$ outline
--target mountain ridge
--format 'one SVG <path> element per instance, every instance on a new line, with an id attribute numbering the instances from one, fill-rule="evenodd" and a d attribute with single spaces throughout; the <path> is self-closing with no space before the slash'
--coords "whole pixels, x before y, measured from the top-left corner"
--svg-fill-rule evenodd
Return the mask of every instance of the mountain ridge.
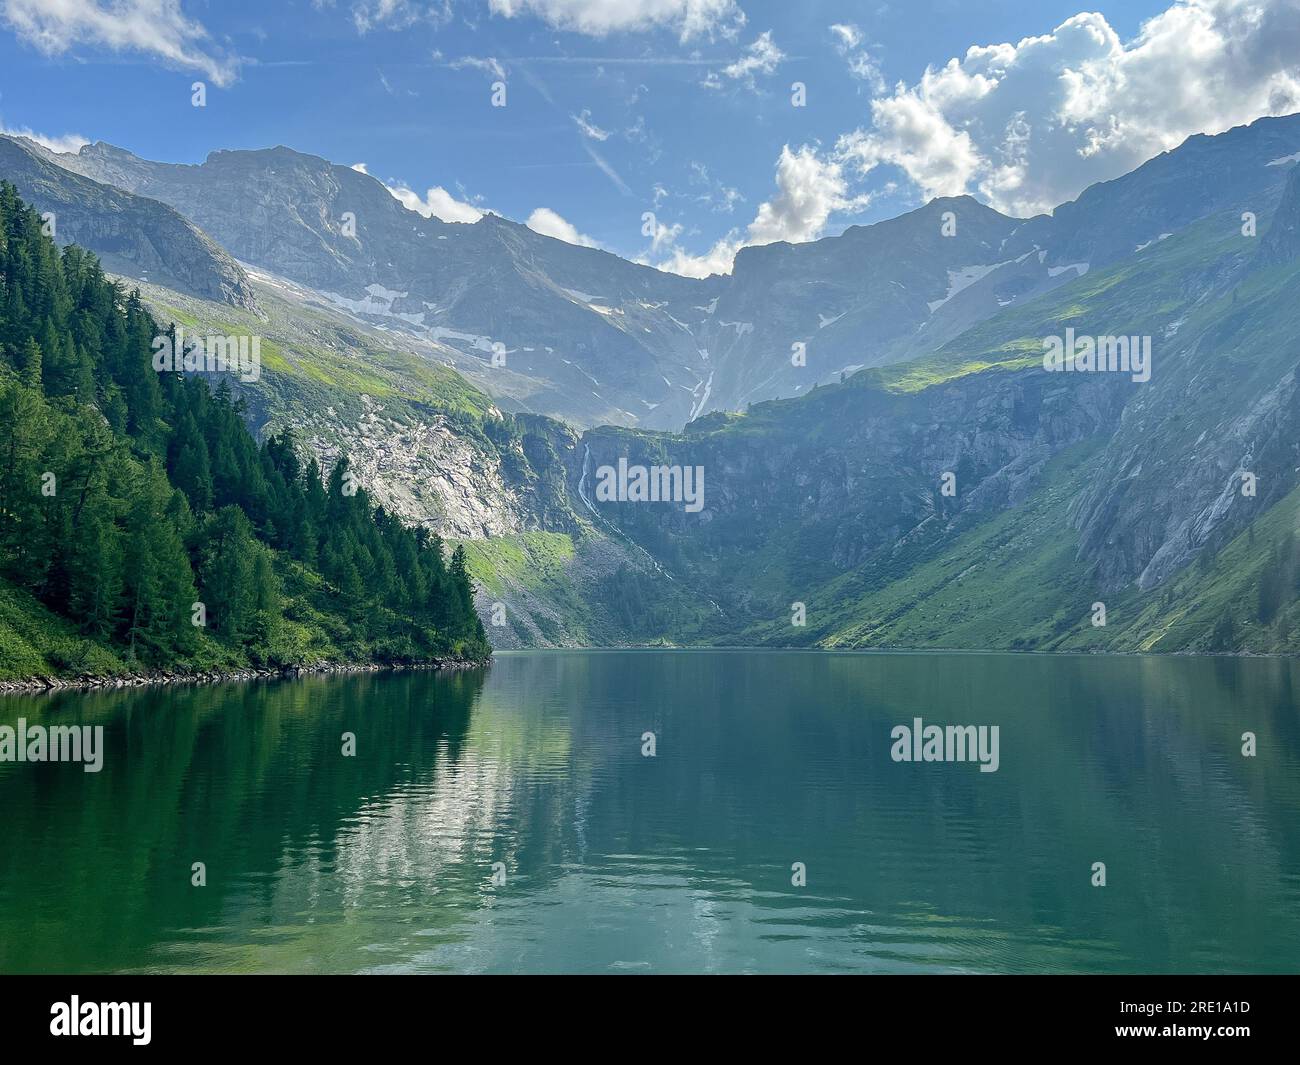
<path id="1" fill-rule="evenodd" d="M 58 162 L 60 157 L 25 138 L 0 135 L 0 173 L 17 187 L 22 195 L 41 211 L 54 213 L 54 239 L 61 244 L 76 243 L 98 254 L 110 270 L 168 283 L 194 294 L 247 309 L 256 308 L 245 271 L 202 230 L 166 204 L 69 171 Z"/>
<path id="2" fill-rule="evenodd" d="M 1284 167 L 1270 165 L 1300 150 L 1300 116 L 1285 116 L 1190 140 L 1114 180 L 1093 186 L 1049 215 L 1014 220 L 968 196 L 935 200 L 889 219 L 802 244 L 777 243 L 740 249 L 732 273 L 698 280 L 665 273 L 603 251 L 566 244 L 490 212 L 476 223 L 447 223 L 406 210 L 376 178 L 289 147 L 214 150 L 199 164 L 155 163 L 101 141 L 55 161 L 95 180 L 115 182 L 172 205 L 241 261 L 313 288 L 341 310 L 386 329 L 408 331 L 447 348 L 452 366 L 498 397 L 504 409 L 545 413 L 584 428 L 606 423 L 676 430 L 705 413 L 798 394 L 852 372 L 923 356 L 974 325 L 1093 269 L 1124 258 L 1231 201 L 1266 203 L 1285 179 Z M 355 235 L 343 235 L 344 213 L 354 216 Z"/>
<path id="3" fill-rule="evenodd" d="M 1293 576 L 1300 561 L 1279 535 L 1295 493 L 1300 394 L 1287 342 L 1298 327 L 1287 293 L 1296 280 L 1294 247 L 1300 122 L 1295 116 L 1192 143 L 1083 196 L 1059 218 L 1008 219 L 964 197 L 933 202 L 898 218 L 805 245 L 765 245 L 738 256 L 736 280 L 669 279 L 691 301 L 704 285 L 711 302 L 694 304 L 706 373 L 679 403 L 691 420 L 680 430 L 627 421 L 582 429 L 520 410 L 492 387 L 518 363 L 468 376 L 494 397 L 471 398 L 446 377 L 430 400 L 404 408 L 393 390 L 414 373 L 392 354 L 482 366 L 492 349 L 397 328 L 410 291 L 369 291 L 353 311 L 306 285 L 295 310 L 255 272 L 280 358 L 247 396 L 262 426 L 317 427 L 317 454 L 354 453 L 378 496 L 408 518 L 453 535 L 466 549 L 485 623 L 504 608 L 507 624 L 487 629 L 496 646 L 593 643 L 750 643 L 849 647 L 966 646 L 1053 650 L 1287 650 L 1300 626 Z M 523 302 L 491 309 L 501 320 L 553 310 L 557 299 L 581 320 L 627 317 L 623 306 L 572 286 L 589 248 L 529 259 L 556 244 L 506 219 L 454 227 L 479 233 L 487 270 L 508 262 L 508 285 L 470 284 L 448 298 L 463 310 L 520 292 Z M 701 512 L 593 499 L 589 486 L 595 467 L 619 461 L 705 467 L 708 487 Z M 1153 342 L 1152 379 L 1045 374 L 1043 340 L 1069 329 L 1080 335 L 1147 335 Z M 811 333 L 841 337 L 859 363 L 798 379 L 785 340 Z M 631 396 L 640 386 L 624 349 L 593 352 L 573 373 L 601 372 Z M 448 434 L 456 449 L 417 454 L 413 431 Z M 710 393 L 755 397 L 740 413 L 716 410 Z M 1112 607 L 1111 624 L 1096 630 L 1086 619 L 1096 600 Z M 809 606 L 807 627 L 789 625 L 791 602 Z M 445 463 L 486 470 L 487 476 L 445 476 Z M 438 478 L 437 499 L 417 492 L 420 477 Z M 1258 482 L 1251 496 L 1239 490 L 1245 473 Z M 955 477 L 955 495 L 940 491 L 945 473 Z M 835 347 L 811 343 L 809 361 Z M 814 299 L 794 298 L 814 280 Z"/>

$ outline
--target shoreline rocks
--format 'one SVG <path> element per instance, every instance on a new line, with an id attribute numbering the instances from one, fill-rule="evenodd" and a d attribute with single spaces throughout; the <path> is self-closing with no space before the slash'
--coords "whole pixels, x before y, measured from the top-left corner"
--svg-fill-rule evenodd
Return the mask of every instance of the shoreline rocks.
<path id="1" fill-rule="evenodd" d="M 184 672 L 159 671 L 108 676 L 85 675 L 70 677 L 43 676 L 17 680 L 0 680 L 0 694 L 33 694 L 69 690 L 91 691 L 146 687 L 171 684 L 184 685 L 218 684 L 266 680 L 297 679 L 310 676 L 427 670 L 466 669 L 490 665 L 491 660 L 473 661 L 448 658 L 416 663 L 346 663 L 324 662 L 309 665 Z"/>

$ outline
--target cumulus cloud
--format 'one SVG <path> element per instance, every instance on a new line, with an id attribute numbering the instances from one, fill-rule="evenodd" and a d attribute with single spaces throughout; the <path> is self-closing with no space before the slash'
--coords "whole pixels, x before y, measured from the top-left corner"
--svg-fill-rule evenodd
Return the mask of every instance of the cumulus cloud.
<path id="1" fill-rule="evenodd" d="M 650 258 L 664 249 L 669 254 L 655 263 L 660 269 L 693 277 L 704 277 L 714 273 L 730 273 L 736 253 L 743 247 L 783 241 L 794 243 L 817 239 L 822 235 L 832 214 L 860 210 L 869 203 L 869 195 L 852 196 L 842 162 L 820 155 L 814 146 L 805 145 L 794 151 L 786 144 L 776 164 L 776 193 L 771 199 L 761 204 L 745 232 L 733 231 L 718 241 L 703 255 L 692 255 L 676 243 L 681 230 L 666 233 L 650 248 Z"/>
<path id="2" fill-rule="evenodd" d="M 530 15 L 538 17 L 554 28 L 600 37 L 616 32 L 641 31 L 664 28 L 675 31 L 683 42 L 698 37 L 734 37 L 746 19 L 735 0 L 488 0 L 491 13 L 509 18 Z"/>
<path id="3" fill-rule="evenodd" d="M 552 237 L 568 243 L 584 247 L 595 248 L 600 246 L 595 240 L 581 233 L 570 223 L 552 209 L 543 207 L 533 210 L 526 222 L 527 227 L 542 235 Z"/>
<path id="4" fill-rule="evenodd" d="M 445 222 L 464 223 L 476 223 L 486 213 L 470 203 L 458 200 L 443 187 L 438 186 L 428 189 L 423 197 L 406 186 L 398 184 L 386 186 L 391 194 L 408 209 L 426 217 L 433 217 Z"/>
<path id="5" fill-rule="evenodd" d="M 841 163 L 821 158 L 815 149 L 806 145 L 794 152 L 787 146 L 783 147 L 776 169 L 777 194 L 770 200 L 760 205 L 754 221 L 749 225 L 748 244 L 764 244 L 778 241 L 801 242 L 816 239 L 821 235 L 832 213 L 860 209 L 866 205 L 867 197 L 851 197 Z"/>
<path id="6" fill-rule="evenodd" d="M 179 0 L 113 0 L 107 4 L 98 0 L 0 0 L 0 17 L 22 39 L 48 55 L 61 55 L 78 46 L 99 46 L 113 51 L 149 53 L 173 67 L 197 71 L 218 86 L 227 86 L 238 77 L 239 59 L 215 47 L 204 25 L 184 15 Z"/>
<path id="7" fill-rule="evenodd" d="M 1022 216 L 1050 209 L 1098 181 L 1116 177 L 1196 133 L 1217 133 L 1268 114 L 1286 114 L 1300 109 L 1300 6 L 1293 0 L 1179 0 L 1143 24 L 1134 40 L 1123 41 L 1100 13 L 1081 13 L 1046 34 L 1012 43 L 976 46 L 937 69 L 929 68 L 914 85 L 899 83 L 892 95 L 872 101 L 872 126 L 844 135 L 837 146 L 837 158 L 865 173 L 885 164 L 899 168 L 927 197 L 975 191 L 1000 210 Z"/>
<path id="8" fill-rule="evenodd" d="M 63 154 L 75 154 L 84 145 L 90 143 L 88 138 L 75 133 L 52 136 L 37 132 L 27 127 L 11 128 L 0 122 L 0 134 L 28 139 L 39 144 L 52 152 Z"/>
<path id="9" fill-rule="evenodd" d="M 730 236 L 717 241 L 715 245 L 702 255 L 694 255 L 679 247 L 674 246 L 669 257 L 655 264 L 662 271 L 695 278 L 705 278 L 714 274 L 729 274 L 733 266 L 735 256 L 743 245 L 743 241 L 734 236 Z"/>
<path id="10" fill-rule="evenodd" d="M 350 168 L 360 173 L 369 175 L 367 164 L 363 162 L 353 163 Z"/>

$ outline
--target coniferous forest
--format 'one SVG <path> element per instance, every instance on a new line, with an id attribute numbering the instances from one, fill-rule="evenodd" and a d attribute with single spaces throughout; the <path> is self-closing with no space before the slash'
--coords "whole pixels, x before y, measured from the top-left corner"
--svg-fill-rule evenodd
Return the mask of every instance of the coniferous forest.
<path id="1" fill-rule="evenodd" d="M 219 669 L 352 662 L 412 663 L 448 656 L 480 660 L 489 653 L 460 548 L 447 561 L 438 535 L 407 527 L 372 502 L 341 461 L 325 476 L 287 431 L 257 443 L 243 422 L 243 408 L 224 382 L 214 389 L 203 375 L 154 372 L 153 338 L 165 333 L 133 294 L 106 278 L 96 257 L 72 244 L 61 251 L 43 231 L 41 217 L 21 201 L 12 185 L 0 182 L 0 623 L 14 649 L 17 674 Z"/>

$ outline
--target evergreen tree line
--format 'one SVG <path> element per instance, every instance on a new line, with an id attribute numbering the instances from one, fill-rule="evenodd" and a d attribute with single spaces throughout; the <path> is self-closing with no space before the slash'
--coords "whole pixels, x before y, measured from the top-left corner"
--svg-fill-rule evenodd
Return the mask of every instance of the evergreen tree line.
<path id="1" fill-rule="evenodd" d="M 439 536 L 406 526 L 371 501 L 342 458 L 326 476 L 314 459 L 305 463 L 290 430 L 272 436 L 259 446 L 244 424 L 244 408 L 224 380 L 214 392 L 202 376 L 154 372 L 153 341 L 161 332 L 138 297 L 106 278 L 95 256 L 73 245 L 59 251 L 11 184 L 0 182 L 0 577 L 28 591 L 87 635 L 151 668 L 213 660 L 287 664 L 309 660 L 328 647 L 354 658 L 409 662 L 443 654 L 483 657 L 489 653 L 460 548 L 447 564 Z"/>

